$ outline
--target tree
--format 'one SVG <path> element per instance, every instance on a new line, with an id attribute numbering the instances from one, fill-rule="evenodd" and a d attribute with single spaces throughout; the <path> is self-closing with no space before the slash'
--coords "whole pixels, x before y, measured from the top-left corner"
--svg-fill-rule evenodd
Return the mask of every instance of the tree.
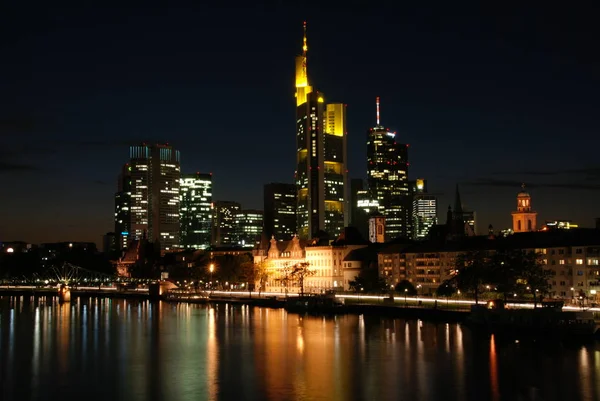
<path id="1" fill-rule="evenodd" d="M 436 290 L 436 295 L 440 296 L 449 297 L 455 294 L 456 292 L 456 286 L 454 278 L 443 281 L 440 285 Z"/>
<path id="2" fill-rule="evenodd" d="M 458 255 L 455 262 L 457 274 L 454 278 L 458 289 L 468 292 L 474 293 L 475 303 L 478 304 L 480 291 L 482 285 L 490 280 L 491 276 L 491 271 L 490 267 L 491 263 L 490 257 L 486 251 L 468 251 Z"/>
<path id="3" fill-rule="evenodd" d="M 377 267 L 371 266 L 361 268 L 359 275 L 355 276 L 354 280 L 350 281 L 349 284 L 350 288 L 355 291 L 376 292 L 380 292 L 384 291 L 389 288 L 386 283 L 385 279 L 379 277 L 379 275 Z"/>
<path id="4" fill-rule="evenodd" d="M 515 262 L 518 258 L 521 251 L 507 250 L 498 250 L 491 258 L 491 262 L 490 281 L 494 283 L 498 291 L 503 294 L 503 298 L 506 303 L 508 295 L 519 291 L 519 286 L 517 280 L 517 273 L 515 267 Z"/>
<path id="5" fill-rule="evenodd" d="M 417 291 L 413 285 L 412 283 L 405 279 L 405 280 L 400 281 L 395 287 L 395 291 L 404 294 L 412 296 L 417 295 Z"/>
<path id="6" fill-rule="evenodd" d="M 270 275 L 270 271 L 268 269 L 268 262 L 262 261 L 254 264 L 254 278 L 255 282 L 258 282 L 259 288 L 259 296 L 264 289 Z"/>
<path id="7" fill-rule="evenodd" d="M 548 281 L 554 274 L 551 270 L 545 269 L 541 259 L 541 254 L 533 252 L 529 252 L 517 251 L 513 260 L 515 270 L 520 280 L 527 285 L 527 288 L 532 295 L 534 300 L 534 308 L 537 308 L 538 297 L 542 298 L 548 293 L 550 286 Z"/>
<path id="8" fill-rule="evenodd" d="M 291 278 L 297 281 L 300 288 L 300 295 L 302 296 L 304 293 L 304 282 L 305 278 L 316 274 L 316 271 L 309 269 L 310 264 L 307 262 L 301 262 L 293 265 L 290 273 Z"/>

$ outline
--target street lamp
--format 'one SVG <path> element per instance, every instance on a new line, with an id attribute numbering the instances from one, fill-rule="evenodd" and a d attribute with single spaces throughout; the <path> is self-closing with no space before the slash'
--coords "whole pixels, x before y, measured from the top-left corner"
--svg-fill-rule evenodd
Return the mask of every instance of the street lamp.
<path id="1" fill-rule="evenodd" d="M 408 289 L 406 288 L 404 289 L 405 295 L 405 306 L 407 306 L 407 293 Z"/>

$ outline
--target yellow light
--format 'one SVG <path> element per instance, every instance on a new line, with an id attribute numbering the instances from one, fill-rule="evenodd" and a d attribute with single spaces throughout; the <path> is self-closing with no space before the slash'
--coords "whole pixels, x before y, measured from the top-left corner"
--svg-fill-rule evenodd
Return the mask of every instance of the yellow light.
<path id="1" fill-rule="evenodd" d="M 324 101 L 323 97 L 318 97 L 318 101 L 319 103 L 323 103 Z"/>

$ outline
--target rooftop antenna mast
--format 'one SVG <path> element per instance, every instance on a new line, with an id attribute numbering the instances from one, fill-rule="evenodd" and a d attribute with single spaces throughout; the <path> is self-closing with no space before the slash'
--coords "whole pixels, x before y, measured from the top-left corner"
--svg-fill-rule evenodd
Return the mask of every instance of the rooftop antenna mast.
<path id="1" fill-rule="evenodd" d="M 378 97 L 376 97 L 376 110 L 377 126 L 381 125 L 380 124 L 380 98 Z"/>

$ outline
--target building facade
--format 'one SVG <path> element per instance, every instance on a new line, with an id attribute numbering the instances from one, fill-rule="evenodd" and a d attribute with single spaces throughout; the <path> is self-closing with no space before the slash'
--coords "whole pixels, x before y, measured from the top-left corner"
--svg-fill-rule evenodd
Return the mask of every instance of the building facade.
<path id="1" fill-rule="evenodd" d="M 180 248 L 205 249 L 211 245 L 212 231 L 212 173 L 205 174 L 197 172 L 193 174 L 182 174 L 180 181 Z"/>
<path id="2" fill-rule="evenodd" d="M 415 287 L 420 286 L 420 294 L 434 294 L 439 285 L 452 277 L 455 273 L 456 258 L 462 253 L 475 250 L 488 252 L 492 254 L 499 249 L 540 253 L 540 262 L 553 272 L 553 276 L 547 281 L 550 287 L 548 297 L 567 299 L 580 297 L 597 301 L 600 293 L 600 230 L 588 229 L 572 229 L 541 232 L 516 233 L 505 237 L 492 238 L 487 236 L 467 237 L 460 241 L 452 241 L 441 244 L 427 243 L 412 245 L 391 245 L 381 250 L 378 254 L 379 275 L 391 286 L 405 279 L 411 282 Z"/>
<path id="3" fill-rule="evenodd" d="M 290 240 L 296 233 L 296 213 L 297 201 L 296 186 L 293 184 L 279 183 L 272 183 L 264 185 L 264 230 L 268 239 L 273 236 L 278 240 Z"/>
<path id="4" fill-rule="evenodd" d="M 418 240 L 423 240 L 427 238 L 432 227 L 438 223 L 437 214 L 437 198 L 433 195 L 427 193 L 426 180 L 417 178 L 413 197 L 412 212 L 412 225 L 413 239 Z"/>
<path id="5" fill-rule="evenodd" d="M 259 244 L 261 234 L 263 231 L 263 210 L 254 210 L 248 209 L 246 210 L 242 210 L 236 214 L 236 219 L 235 223 L 237 232 L 235 241 L 237 245 L 244 248 L 253 248 Z"/>
<path id="6" fill-rule="evenodd" d="M 517 211 L 512 212 L 513 224 L 513 229 L 514 233 L 535 231 L 537 224 L 537 212 L 532 210 L 531 201 L 531 197 L 528 192 L 525 191 L 525 186 L 523 183 L 522 189 L 517 196 Z"/>
<path id="7" fill-rule="evenodd" d="M 367 247 L 367 243 L 353 244 L 340 243 L 329 245 L 311 245 L 307 241 L 294 236 L 290 241 L 278 241 L 273 238 L 268 241 L 264 241 L 253 251 L 255 263 L 263 265 L 267 273 L 268 278 L 263 291 L 285 291 L 296 292 L 300 290 L 298 283 L 291 280 L 285 281 L 286 273 L 295 264 L 308 263 L 309 269 L 315 273 L 306 277 L 304 281 L 304 291 L 311 293 L 320 293 L 327 290 L 347 290 L 349 281 L 358 274 L 354 268 L 355 263 L 347 260 L 350 253 L 355 250 Z M 353 276 L 345 275 L 345 269 L 351 269 Z"/>
<path id="8" fill-rule="evenodd" d="M 173 251 L 179 243 L 179 233 L 180 229 L 179 210 L 180 160 L 180 153 L 168 144 L 159 144 L 149 145 L 144 143 L 130 147 L 130 166 L 131 188 L 130 211 L 130 240 L 137 240 L 145 238 L 159 245 L 161 253 Z"/>
<path id="9" fill-rule="evenodd" d="M 117 236 L 117 249 L 120 251 L 128 248 L 131 234 L 131 190 L 132 186 L 131 173 L 131 168 L 129 164 L 125 164 L 118 178 L 118 188 L 115 194 L 115 227 L 114 231 Z"/>
<path id="10" fill-rule="evenodd" d="M 226 201 L 215 201 L 213 207 L 212 240 L 212 245 L 219 247 L 229 247 L 238 245 L 237 238 L 238 233 L 237 222 L 237 215 L 241 210 L 241 206 L 238 202 Z"/>
<path id="11" fill-rule="evenodd" d="M 295 178 L 297 194 L 297 230 L 300 237 L 304 239 L 311 238 L 317 231 L 322 230 L 335 237 L 341 234 L 349 219 L 347 188 L 348 187 L 346 162 L 347 158 L 346 105 L 337 103 L 326 104 L 324 94 L 314 91 L 308 80 L 307 67 L 307 43 L 305 22 L 302 55 L 296 57 L 296 129 L 297 163 Z"/>
<path id="12" fill-rule="evenodd" d="M 386 240 L 391 240 L 398 237 L 411 238 L 411 220 L 410 211 L 412 202 L 410 195 L 408 181 L 408 144 L 398 143 L 397 134 L 380 125 L 379 98 L 377 98 L 377 124 L 367 132 L 367 162 L 368 186 L 370 199 L 378 201 L 379 211 L 386 219 Z"/>

